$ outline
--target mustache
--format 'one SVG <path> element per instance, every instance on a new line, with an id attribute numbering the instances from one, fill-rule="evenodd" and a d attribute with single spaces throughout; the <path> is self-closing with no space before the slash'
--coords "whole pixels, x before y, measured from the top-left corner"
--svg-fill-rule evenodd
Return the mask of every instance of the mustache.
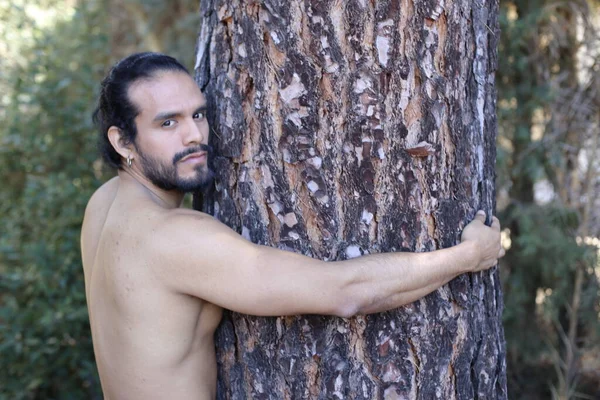
<path id="1" fill-rule="evenodd" d="M 189 155 L 190 154 L 199 152 L 203 151 L 207 153 L 207 155 L 210 159 L 213 153 L 213 147 L 209 145 L 202 144 L 198 145 L 198 146 L 184 150 L 174 155 L 173 160 L 173 164 L 175 164 L 185 157 Z"/>

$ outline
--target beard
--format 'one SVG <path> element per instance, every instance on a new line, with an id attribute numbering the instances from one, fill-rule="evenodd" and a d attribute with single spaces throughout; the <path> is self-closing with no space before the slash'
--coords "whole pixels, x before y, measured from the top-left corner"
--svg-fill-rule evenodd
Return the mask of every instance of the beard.
<path id="1" fill-rule="evenodd" d="M 211 146 L 202 144 L 196 147 L 188 149 L 176 154 L 173 158 L 171 165 L 166 164 L 161 162 L 149 155 L 137 150 L 140 159 L 140 163 L 143 173 L 153 184 L 161 189 L 168 191 L 174 190 L 186 193 L 206 190 L 210 185 L 214 178 L 214 173 L 209 166 L 209 162 L 212 158 L 213 150 Z M 206 163 L 195 167 L 195 176 L 188 178 L 183 178 L 178 175 L 177 168 L 177 163 L 186 156 L 201 151 L 207 152 Z"/>

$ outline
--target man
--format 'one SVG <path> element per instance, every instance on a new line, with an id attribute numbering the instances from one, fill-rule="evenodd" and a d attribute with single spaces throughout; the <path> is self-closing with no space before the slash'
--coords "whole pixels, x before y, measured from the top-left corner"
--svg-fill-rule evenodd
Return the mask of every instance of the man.
<path id="1" fill-rule="evenodd" d="M 174 58 L 153 53 L 131 55 L 115 65 L 103 82 L 99 103 L 94 118 L 100 128 L 104 160 L 118 168 L 118 175 L 98 189 L 90 200 L 85 213 L 81 240 L 87 299 L 96 358 L 105 399 L 213 399 L 216 391 L 216 367 L 213 334 L 220 321 L 222 307 L 244 313 L 263 316 L 275 316 L 307 313 L 333 315 L 344 317 L 387 310 L 412 302 L 435 290 L 461 273 L 483 270 L 493 266 L 504 253 L 500 245 L 500 224 L 494 217 L 492 227 L 484 226 L 485 214 L 480 212 L 463 231 L 461 245 L 428 253 L 395 253 L 371 255 L 345 261 L 327 263 L 300 255 L 250 243 L 209 215 L 180 207 L 185 192 L 205 187 L 213 177 L 207 163 L 209 127 L 205 117 L 206 104 L 204 97 L 187 71 Z"/>

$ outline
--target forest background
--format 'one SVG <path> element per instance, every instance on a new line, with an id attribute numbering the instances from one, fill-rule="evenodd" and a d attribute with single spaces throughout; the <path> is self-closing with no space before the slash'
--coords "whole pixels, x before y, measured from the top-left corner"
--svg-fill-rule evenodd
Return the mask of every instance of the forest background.
<path id="1" fill-rule="evenodd" d="M 101 79 L 113 62 L 133 52 L 149 50 L 169 53 L 192 69 L 200 18 L 198 0 L 161 1 L 157 0 L 0 0 L 0 233 L 0 399 L 101 399 L 89 329 L 79 248 L 80 227 L 85 205 L 93 191 L 114 173 L 103 166 L 96 150 L 97 134 L 90 119 Z M 509 252 L 501 264 L 505 302 L 504 321 L 506 340 L 510 399 L 600 399 L 600 266 L 597 259 L 600 246 L 600 167 L 598 141 L 600 134 L 600 1 L 582 0 L 501 0 L 499 64 L 497 75 L 499 128 L 497 146 L 497 210 L 504 227 L 503 240 Z"/>

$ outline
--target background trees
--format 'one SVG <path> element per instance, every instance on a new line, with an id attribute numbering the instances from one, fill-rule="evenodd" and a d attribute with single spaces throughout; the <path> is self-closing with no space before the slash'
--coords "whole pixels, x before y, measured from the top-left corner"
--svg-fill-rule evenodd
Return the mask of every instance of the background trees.
<path id="1" fill-rule="evenodd" d="M 89 117 L 99 81 L 112 61 L 131 51 L 154 49 L 157 41 L 161 50 L 178 56 L 192 68 L 199 17 L 197 0 L 162 1 L 140 0 L 103 1 L 47 0 L 33 2 L 0 0 L 0 123 L 0 398 L 86 399 L 98 394 L 86 316 L 78 243 L 79 227 L 86 199 L 109 174 L 98 165 L 95 150 L 95 136 Z M 599 396 L 598 265 L 594 257 L 598 234 L 598 164 L 596 160 L 598 129 L 597 1 L 501 1 L 501 27 L 498 81 L 498 204 L 512 247 L 501 269 L 505 286 L 505 326 L 507 339 L 509 398 L 549 399 L 552 387 L 564 396 L 573 388 L 592 397 Z M 134 5 L 139 11 L 127 11 L 125 3 Z"/>
<path id="2" fill-rule="evenodd" d="M 97 0 L 75 1 L 48 0 L 36 2 L 23 0 L 0 0 L 0 74 L 0 249 L 0 399 L 87 399 L 100 396 L 86 309 L 79 245 L 80 224 L 87 199 L 109 175 L 98 159 L 95 132 L 90 118 L 99 84 L 109 65 L 125 52 L 136 50 L 138 39 L 127 32 L 135 25 L 133 15 L 122 12 L 122 3 Z M 177 36 L 170 24 L 160 30 L 162 51 L 172 50 L 189 66 L 192 62 L 197 20 L 195 5 L 184 14 L 196 21 L 186 26 L 190 30 L 187 40 Z M 115 25 L 110 25 L 109 13 L 128 16 Z M 175 8 L 184 9 L 186 2 L 168 2 L 171 17 Z M 139 5 L 160 12 L 159 3 L 166 8 L 167 2 Z"/>
<path id="3" fill-rule="evenodd" d="M 90 0 L 74 8 L 63 2 L 48 1 L 37 6 L 25 1 L 0 2 L 3 36 L 1 63 L 2 70 L 0 148 L 0 210 L 2 223 L 0 239 L 0 372 L 0 398 L 10 399 L 31 398 L 59 398 L 63 392 L 72 398 L 86 398 L 91 393 L 99 393 L 85 305 L 79 250 L 79 228 L 86 199 L 104 178 L 95 154 L 95 142 L 90 119 L 93 93 L 107 61 L 106 40 L 101 4 Z"/>
<path id="4" fill-rule="evenodd" d="M 575 1 L 503 1 L 501 20 L 503 36 L 500 47 L 499 90 L 499 199 L 504 225 L 509 229 L 512 246 L 505 260 L 505 325 L 509 351 L 509 370 L 512 392 L 523 398 L 550 397 L 549 388 L 555 397 L 565 399 L 576 395 L 578 383 L 583 392 L 598 394 L 597 357 L 582 357 L 585 353 L 597 354 L 598 328 L 598 289 L 597 238 L 600 232 L 598 199 L 599 181 L 598 151 L 600 90 L 598 78 L 598 47 L 597 2 Z M 532 379 L 531 370 L 544 371 L 557 377 L 551 385 L 538 378 Z"/>

